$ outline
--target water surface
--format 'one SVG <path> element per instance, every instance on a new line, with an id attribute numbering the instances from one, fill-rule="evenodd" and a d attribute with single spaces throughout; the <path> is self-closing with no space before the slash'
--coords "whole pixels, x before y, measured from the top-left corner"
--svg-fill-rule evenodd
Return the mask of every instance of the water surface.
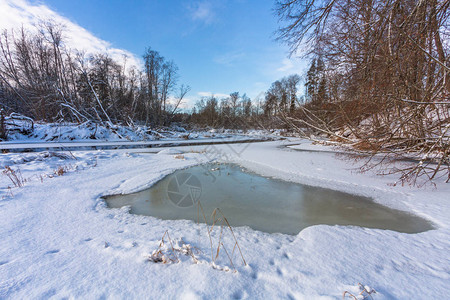
<path id="1" fill-rule="evenodd" d="M 338 225 L 349 225 L 392 230 L 407 233 L 417 233 L 432 229 L 432 225 L 423 218 L 384 206 L 376 203 L 369 198 L 328 189 L 303 185 L 265 177 L 246 171 L 237 165 L 223 164 L 206 164 L 177 171 L 158 182 L 150 188 L 140 192 L 124 195 L 115 195 L 105 197 L 108 206 L 114 208 L 130 205 L 132 214 L 147 215 L 163 219 L 185 219 L 198 221 L 198 200 L 208 217 L 215 208 L 220 208 L 232 226 L 248 226 L 254 229 L 270 233 L 277 233 L 296 234 L 306 227 L 319 224 Z M 200 222 L 204 219 L 200 216 Z"/>

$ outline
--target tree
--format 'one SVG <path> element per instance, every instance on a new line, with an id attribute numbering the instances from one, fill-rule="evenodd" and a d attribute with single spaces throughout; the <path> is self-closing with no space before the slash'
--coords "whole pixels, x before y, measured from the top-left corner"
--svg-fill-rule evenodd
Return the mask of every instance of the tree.
<path id="1" fill-rule="evenodd" d="M 238 113 L 239 101 L 240 95 L 239 97 L 239 92 L 234 92 L 230 94 L 229 101 L 231 108 L 231 114 L 232 118 L 234 118 L 236 117 Z"/>
<path id="2" fill-rule="evenodd" d="M 161 70 L 163 59 L 157 51 L 151 50 L 151 48 L 147 48 L 143 56 L 145 69 L 147 90 L 146 117 L 147 117 L 146 122 L 151 121 L 155 123 L 159 122 L 159 118 L 161 113 L 161 106 L 159 102 L 159 83 Z M 152 119 L 151 116 L 155 116 Z"/>
<path id="3" fill-rule="evenodd" d="M 290 101 L 290 106 L 289 111 L 292 115 L 294 113 L 296 104 L 298 102 L 297 95 L 298 88 L 297 87 L 300 82 L 300 76 L 296 74 L 292 74 L 294 75 L 290 75 L 287 79 L 288 93 Z"/>
<path id="4" fill-rule="evenodd" d="M 252 102 L 250 98 L 245 94 L 241 97 L 242 115 L 242 116 L 247 118 L 251 116 L 252 110 Z"/>
<path id="5" fill-rule="evenodd" d="M 162 110 L 164 117 L 163 124 L 166 125 L 167 121 L 167 111 L 166 109 L 168 96 L 173 90 L 176 85 L 178 78 L 177 74 L 178 68 L 173 61 L 169 61 L 164 63 L 162 67 L 161 90 L 161 100 Z"/>
<path id="6" fill-rule="evenodd" d="M 293 113 L 295 109 L 295 104 L 297 101 L 297 93 L 298 85 L 300 81 L 300 75 L 294 74 L 287 77 L 285 77 L 272 83 L 266 94 L 264 109 L 265 115 L 273 115 L 275 116 L 279 114 L 285 115 L 289 113 Z"/>
<path id="7" fill-rule="evenodd" d="M 65 121 L 80 122 L 91 121 L 109 124 L 116 122 L 144 121 L 155 125 L 164 124 L 172 117 L 181 101 L 189 90 L 186 86 L 182 86 L 179 94 L 175 95 L 177 80 L 177 68 L 174 62 L 165 60 L 158 52 L 148 48 L 144 55 L 144 69 L 140 70 L 136 67 L 126 67 L 126 57 L 121 61 L 116 61 L 104 53 L 87 54 L 67 47 L 64 42 L 63 27 L 49 22 L 39 23 L 35 31 L 28 31 L 23 28 L 9 32 L 4 30 L 0 35 L 0 88 L 1 92 L 0 105 L 8 112 L 18 112 L 38 120 L 51 121 Z M 172 98 L 175 102 L 174 108 L 167 102 Z"/>
<path id="8" fill-rule="evenodd" d="M 276 95 L 269 89 L 270 90 L 266 92 L 265 97 L 265 101 L 263 107 L 264 115 L 269 116 L 269 117 L 275 114 L 276 113 L 277 99 Z"/>
<path id="9" fill-rule="evenodd" d="M 317 74 L 316 63 L 316 59 L 314 58 L 308 71 L 306 77 L 305 87 L 306 91 L 306 98 L 311 102 L 316 94 L 317 88 Z"/>
<path id="10" fill-rule="evenodd" d="M 450 71 L 448 60 L 449 46 L 442 42 L 442 36 L 448 28 L 450 0 L 419 1 L 415 0 L 328 0 L 322 1 L 306 0 L 276 1 L 276 10 L 283 25 L 278 32 L 278 39 L 290 46 L 291 54 L 296 54 L 300 47 L 307 49 L 306 55 L 312 57 L 312 64 L 306 76 L 307 100 L 323 104 L 315 106 L 311 103 L 302 107 L 302 117 L 291 120 L 296 127 L 305 126 L 351 144 L 359 151 L 369 151 L 373 154 L 402 155 L 406 152 L 422 153 L 426 159 L 411 168 L 400 170 L 402 180 L 413 182 L 422 174 L 431 180 L 443 175 L 449 182 L 450 174 L 448 165 L 449 143 L 448 133 L 449 129 L 448 107 L 450 90 Z M 318 60 L 323 58 L 323 64 Z"/>

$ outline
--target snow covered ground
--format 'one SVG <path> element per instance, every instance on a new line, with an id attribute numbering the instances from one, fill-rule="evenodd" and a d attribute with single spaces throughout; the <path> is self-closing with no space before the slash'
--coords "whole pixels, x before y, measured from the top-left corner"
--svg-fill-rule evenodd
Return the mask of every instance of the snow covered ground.
<path id="1" fill-rule="evenodd" d="M 37 123 L 26 117 L 20 116 L 18 117 L 8 117 L 6 123 L 7 141 L 0 140 L 0 150 L 19 152 L 32 152 L 48 150 L 90 150 L 105 149 L 166 147 L 184 145 L 195 145 L 218 144 L 250 142 L 281 139 L 282 130 L 245 130 L 217 129 L 187 130 L 180 126 L 173 125 L 169 127 L 153 128 L 146 126 L 129 126 L 119 125 L 103 126 L 89 121 L 81 124 Z"/>
<path id="2" fill-rule="evenodd" d="M 102 298 L 156 298 L 207 299 L 211 298 L 258 299 L 341 299 L 344 291 L 359 294 L 358 282 L 376 289 L 373 299 L 448 299 L 448 284 L 450 277 L 450 184 L 439 184 L 434 188 L 391 187 L 396 177 L 380 177 L 372 173 L 358 174 L 349 161 L 337 159 L 334 154 L 326 151 L 297 151 L 283 146 L 298 143 L 311 150 L 316 147 L 303 140 L 292 140 L 246 144 L 177 147 L 178 151 L 166 149 L 155 155 L 157 149 L 141 150 L 76 151 L 62 154 L 50 152 L 0 155 L 0 167 L 10 166 L 24 187 L 15 187 L 6 174 L 0 177 L 0 299 L 69 298 L 95 299 Z M 149 186 L 174 170 L 205 162 L 213 159 L 232 161 L 262 175 L 369 196 L 385 205 L 417 214 L 433 222 L 437 229 L 417 234 L 405 234 L 392 231 L 355 227 L 319 225 L 306 228 L 296 236 L 258 232 L 244 226 L 233 229 L 248 265 L 244 266 L 235 253 L 233 261 L 237 272 L 220 270 L 226 266 L 233 269 L 223 251 L 214 266 L 211 262 L 210 242 L 204 225 L 188 221 L 173 221 L 129 214 L 127 209 L 108 209 L 102 199 L 102 195 L 134 192 Z M 173 240 L 181 240 L 200 250 L 198 263 L 181 255 L 179 263 L 165 264 L 151 262 L 147 259 L 158 246 L 167 229 Z M 232 235 L 226 234 L 222 239 L 224 246 L 233 245 Z M 217 227 L 211 237 L 217 242 L 220 233 Z"/>
<path id="3" fill-rule="evenodd" d="M 187 130 L 183 127 L 174 125 L 168 127 L 154 128 L 149 126 L 139 125 L 128 126 L 124 125 L 112 125 L 108 126 L 94 123 L 95 122 L 86 122 L 81 124 L 65 123 L 45 123 L 35 122 L 29 118 L 14 114 L 6 118 L 5 125 L 7 136 L 7 141 L 1 144 L 20 143 L 28 143 L 51 142 L 56 143 L 79 142 L 140 142 L 178 140 L 195 140 L 227 138 L 239 136 L 255 136 L 259 137 L 268 135 L 279 136 L 282 130 L 272 130 L 271 132 L 260 130 L 249 130 L 249 131 L 225 129 L 217 129 Z"/>

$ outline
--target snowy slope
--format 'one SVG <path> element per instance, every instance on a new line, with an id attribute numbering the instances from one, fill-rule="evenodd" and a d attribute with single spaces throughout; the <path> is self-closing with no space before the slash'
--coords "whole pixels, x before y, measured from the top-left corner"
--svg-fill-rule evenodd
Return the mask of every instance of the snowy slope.
<path id="1" fill-rule="evenodd" d="M 108 126 L 99 124 L 92 122 L 86 122 L 81 124 L 65 123 L 47 123 L 35 122 L 31 119 L 17 114 L 13 114 L 6 118 L 5 125 L 7 136 L 7 141 L 0 141 L 2 144 L 7 143 L 67 142 L 141 142 L 156 141 L 179 140 L 213 139 L 222 138 L 227 138 L 239 136 L 255 136 L 259 137 L 266 136 L 279 137 L 282 132 L 281 130 L 271 130 L 270 132 L 262 130 L 252 130 L 248 131 L 224 129 L 217 129 L 187 130 L 181 126 L 173 125 L 169 127 L 154 128 L 149 126 L 139 125 L 128 126 L 124 125 L 112 125 Z"/>
<path id="2" fill-rule="evenodd" d="M 184 152 L 182 156 L 176 152 L 166 150 L 159 155 L 144 153 L 140 150 L 93 151 L 73 152 L 74 156 L 60 157 L 50 154 L 3 154 L 0 158 L 2 169 L 7 165 L 16 170 L 20 168 L 23 178 L 27 179 L 23 187 L 7 189 L 12 183 L 5 174 L 0 179 L 1 197 L 0 204 L 0 299 L 49 298 L 80 298 L 87 299 L 110 298 L 177 298 L 186 299 L 233 298 L 269 299 L 280 298 L 303 299 L 341 299 L 344 291 L 356 292 L 358 281 L 377 290 L 374 299 L 448 299 L 448 283 L 450 279 L 450 187 L 444 184 L 428 189 L 388 186 L 396 177 L 380 177 L 370 173 L 358 174 L 348 161 L 336 159 L 333 153 L 296 151 L 284 147 L 285 142 L 274 142 L 239 145 L 192 146 L 176 148 Z M 129 214 L 126 209 L 108 209 L 99 196 L 136 191 L 149 186 L 174 170 L 214 159 L 234 161 L 249 169 L 263 175 L 370 196 L 380 203 L 421 215 L 434 223 L 437 229 L 418 234 L 405 234 L 391 231 L 353 227 L 320 225 L 307 228 L 295 236 L 261 233 L 245 227 L 235 228 L 235 233 L 249 266 L 243 266 L 238 257 L 233 258 L 237 272 L 216 270 L 211 264 L 209 240 L 203 225 L 197 225 L 190 221 L 170 221 Z M 203 251 L 199 256 L 201 263 L 196 264 L 186 257 L 181 263 L 165 265 L 149 262 L 148 257 L 158 246 L 161 238 L 167 229 L 173 239 L 181 239 Z M 66 165 L 67 173 L 56 177 L 55 170 Z M 221 256 L 216 264 L 230 267 L 226 257 Z M 228 234 L 224 239 L 225 246 L 233 243 Z M 217 238 L 219 232 L 215 231 L 212 236 Z M 292 140 L 288 143 L 304 142 Z"/>
<path id="3" fill-rule="evenodd" d="M 192 139 L 201 138 L 224 137 L 225 135 L 218 134 L 214 132 L 187 132 L 184 128 L 175 126 L 157 130 L 148 126 L 130 126 L 118 125 L 106 126 L 90 122 L 86 122 L 81 124 L 63 123 L 35 123 L 33 124 L 26 120 L 18 120 L 10 117 L 6 122 L 6 126 L 8 133 L 8 141 L 15 141 L 32 142 L 41 141 L 52 142 L 89 141 L 95 140 L 102 141 L 146 141 L 170 139 L 174 139 L 178 138 L 182 139 L 187 137 Z"/>

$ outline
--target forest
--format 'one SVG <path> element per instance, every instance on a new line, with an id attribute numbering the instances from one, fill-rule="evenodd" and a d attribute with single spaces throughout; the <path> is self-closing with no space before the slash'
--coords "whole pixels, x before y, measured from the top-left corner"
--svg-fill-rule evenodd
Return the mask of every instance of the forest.
<path id="1" fill-rule="evenodd" d="M 380 167 L 384 171 L 401 173 L 402 182 L 413 182 L 422 175 L 430 180 L 441 178 L 449 182 L 450 126 L 449 1 L 427 0 L 360 0 L 356 1 L 342 0 L 285 0 L 276 1 L 274 10 L 280 26 L 276 34 L 278 41 L 289 46 L 291 56 L 302 56 L 310 62 L 307 72 L 288 76 L 273 82 L 263 96 L 251 100 L 245 93 L 235 92 L 221 99 L 213 95 L 200 98 L 192 110 L 180 109 L 180 105 L 191 89 L 188 85 L 180 84 L 177 65 L 149 47 L 144 52 L 141 67 L 128 64 L 125 56 L 122 61 L 115 61 L 103 53 L 89 54 L 65 46 L 63 27 L 49 22 L 43 22 L 32 31 L 21 28 L 2 32 L 0 38 L 0 103 L 3 117 L 11 113 L 19 113 L 38 121 L 83 123 L 88 121 L 105 124 L 143 124 L 154 127 L 167 126 L 174 122 L 180 122 L 190 126 L 239 129 L 260 128 L 268 129 L 281 128 L 292 134 L 323 142 L 324 137 L 330 143 L 334 143 L 370 157 L 381 155 L 384 159 L 373 161 L 369 159 L 364 168 Z M 406 169 L 390 168 L 385 170 L 382 165 L 394 159 L 410 159 L 413 155 L 418 163 Z M 1 132 L 2 137 L 6 138 L 6 132 Z"/>

